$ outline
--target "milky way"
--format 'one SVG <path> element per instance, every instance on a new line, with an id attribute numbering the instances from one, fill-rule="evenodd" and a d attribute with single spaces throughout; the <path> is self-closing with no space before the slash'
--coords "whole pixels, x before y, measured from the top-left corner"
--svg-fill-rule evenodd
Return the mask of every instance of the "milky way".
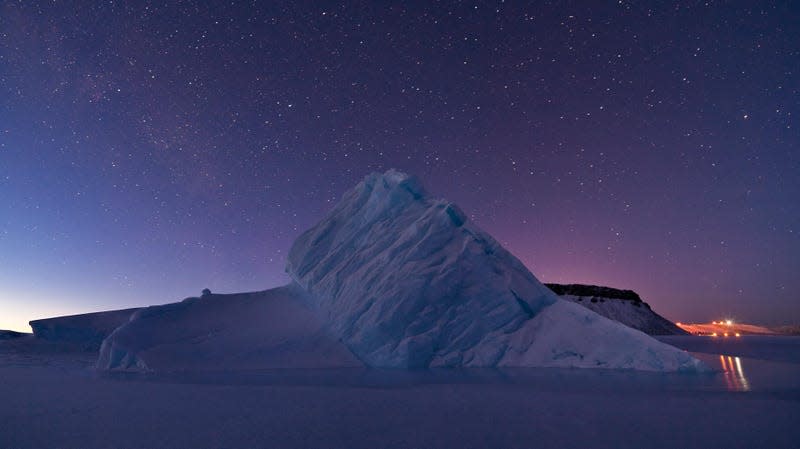
<path id="1" fill-rule="evenodd" d="M 396 168 L 418 175 L 431 193 L 453 200 L 525 263 L 541 281 L 590 283 L 633 289 L 666 317 L 684 321 L 732 318 L 769 323 L 800 321 L 800 157 L 797 118 L 800 113 L 800 8 L 791 2 L 663 2 L 565 2 L 533 4 L 475 2 L 432 4 L 426 1 L 386 6 L 375 3 L 263 5 L 193 2 L 164 7 L 146 2 L 4 2 L 0 8 L 0 327 L 24 329 L 27 320 L 44 316 L 167 302 L 198 294 L 203 287 L 222 292 L 264 289 L 285 283 L 284 260 L 292 240 L 321 217 L 343 193 L 370 172 Z"/>

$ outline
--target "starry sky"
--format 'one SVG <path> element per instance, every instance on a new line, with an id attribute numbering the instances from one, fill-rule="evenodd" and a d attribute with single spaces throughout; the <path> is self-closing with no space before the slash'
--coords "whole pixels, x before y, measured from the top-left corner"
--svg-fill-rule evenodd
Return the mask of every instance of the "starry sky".
<path id="1" fill-rule="evenodd" d="M 170 302 L 198 294 L 205 286 L 216 292 L 256 291 L 286 283 L 285 256 L 294 238 L 321 218 L 345 191 L 371 172 L 395 168 L 418 175 L 431 193 L 458 203 L 472 219 L 512 251 L 544 282 L 591 283 L 635 290 L 660 313 L 678 322 L 728 318 L 764 324 L 800 323 L 800 52 L 800 5 L 796 2 L 593 1 L 577 2 L 176 2 L 168 6 L 147 2 L 4 2 L 0 3 L 0 328 L 25 330 L 31 318 Z"/>

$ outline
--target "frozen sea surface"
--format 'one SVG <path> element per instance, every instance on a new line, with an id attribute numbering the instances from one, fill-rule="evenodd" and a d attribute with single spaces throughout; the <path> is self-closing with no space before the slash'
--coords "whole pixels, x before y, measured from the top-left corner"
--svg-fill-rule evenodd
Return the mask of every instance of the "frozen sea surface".
<path id="1" fill-rule="evenodd" d="M 800 363 L 800 337 L 788 336 L 772 336 L 747 335 L 740 337 L 731 336 L 727 337 L 720 336 L 716 337 L 706 336 L 661 336 L 656 338 L 660 341 L 691 352 L 696 352 L 729 355 L 767 360 L 782 361 Z"/>
<path id="2" fill-rule="evenodd" d="M 800 435 L 800 360 L 787 355 L 800 338 L 783 337 L 777 350 L 767 342 L 750 342 L 764 350 L 768 356 L 703 353 L 693 354 L 720 371 L 713 374 L 693 374 L 544 368 L 522 369 L 474 369 L 415 371 L 354 369 L 211 372 L 175 372 L 156 375 L 116 373 L 100 373 L 91 369 L 91 359 L 82 352 L 70 353 L 68 347 L 51 347 L 34 341 L 0 344 L 0 448 L 79 447 L 83 448 L 148 447 L 232 448 L 236 447 L 413 448 L 586 448 L 661 447 L 796 448 Z M 700 343 L 687 339 L 681 346 Z"/>

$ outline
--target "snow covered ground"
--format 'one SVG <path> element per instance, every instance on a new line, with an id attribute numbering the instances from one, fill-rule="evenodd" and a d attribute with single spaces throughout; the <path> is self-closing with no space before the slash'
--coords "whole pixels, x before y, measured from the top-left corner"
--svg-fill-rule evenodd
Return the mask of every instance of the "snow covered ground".
<path id="1" fill-rule="evenodd" d="M 319 370 L 262 370 L 176 374 L 102 373 L 91 368 L 95 358 L 70 346 L 24 338 L 0 342 L 0 448 L 82 447 L 171 448 L 295 447 L 354 448 L 402 447 L 425 448 L 709 448 L 797 448 L 800 428 L 800 361 L 796 352 L 800 338 L 755 342 L 750 357 L 694 354 L 722 372 L 711 374 L 544 368 L 435 370 L 431 371 L 374 370 L 359 368 Z M 683 345 L 699 341 L 686 336 Z"/>

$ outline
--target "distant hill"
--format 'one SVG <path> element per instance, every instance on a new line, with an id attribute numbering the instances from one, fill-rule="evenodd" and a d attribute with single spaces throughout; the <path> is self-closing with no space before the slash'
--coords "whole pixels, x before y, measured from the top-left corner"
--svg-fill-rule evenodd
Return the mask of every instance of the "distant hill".
<path id="1" fill-rule="evenodd" d="M 650 335 L 684 335 L 689 333 L 675 324 L 654 312 L 648 304 L 642 301 L 639 295 L 631 290 L 624 290 L 601 286 L 578 284 L 551 284 L 544 284 L 563 299 L 579 304 L 601 315 Z"/>
<path id="2" fill-rule="evenodd" d="M 642 301 L 638 294 L 631 290 L 623 290 L 602 286 L 579 284 L 551 284 L 544 284 L 560 296 L 566 295 L 582 297 L 597 297 L 628 300 L 641 302 Z"/>
<path id="3" fill-rule="evenodd" d="M 5 340 L 17 338 L 29 335 L 31 335 L 27 333 L 17 332 L 16 331 L 4 330 L 0 329 L 0 340 Z"/>

